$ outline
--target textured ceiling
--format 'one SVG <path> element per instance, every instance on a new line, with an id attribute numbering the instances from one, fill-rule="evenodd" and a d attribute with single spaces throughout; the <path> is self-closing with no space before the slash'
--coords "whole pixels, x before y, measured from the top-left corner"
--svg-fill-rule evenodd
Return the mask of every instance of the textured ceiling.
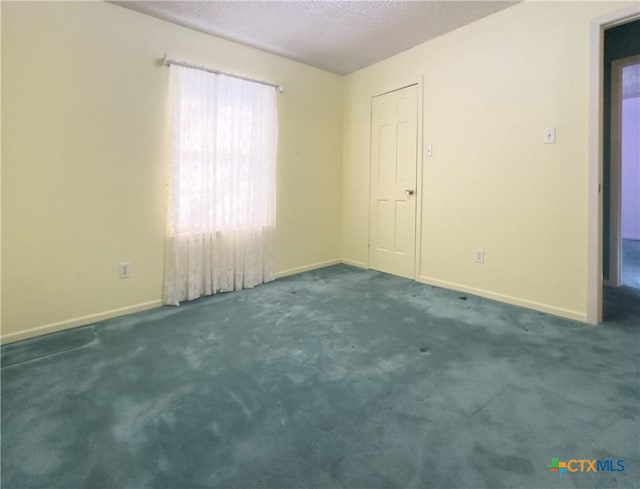
<path id="1" fill-rule="evenodd" d="M 201 31 L 267 51 L 339 74 L 348 74 L 447 32 L 518 3 L 507 1 L 435 1 L 431 0 L 413 1 L 352 1 L 348 0 L 282 1 L 237 1 L 114 1 L 113 3 Z"/>

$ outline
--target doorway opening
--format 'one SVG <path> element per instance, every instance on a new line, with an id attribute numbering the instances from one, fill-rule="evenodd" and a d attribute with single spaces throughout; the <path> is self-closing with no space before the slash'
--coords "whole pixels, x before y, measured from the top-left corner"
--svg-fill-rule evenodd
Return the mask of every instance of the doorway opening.
<path id="1" fill-rule="evenodd" d="M 640 299 L 640 51 L 640 9 L 636 8 L 634 13 L 623 21 L 605 26 L 602 35 L 604 39 L 604 50 L 602 54 L 600 95 L 602 102 L 601 123 L 602 159 L 601 173 L 602 183 L 600 253 L 603 289 L 600 285 L 599 296 L 600 303 L 598 320 L 616 318 L 626 310 L 618 305 Z"/>
<path id="2" fill-rule="evenodd" d="M 640 47 L 640 6 L 634 5 L 610 12 L 592 20 L 590 29 L 589 122 L 588 204 L 587 273 L 587 311 L 586 319 L 588 323 L 597 324 L 603 320 L 604 299 L 603 283 L 607 284 L 609 279 L 610 217 L 610 125 L 611 65 L 613 59 L 637 55 Z M 626 37 L 624 31 L 628 30 L 628 39 L 619 44 L 627 53 L 612 53 L 611 43 L 616 34 Z M 636 291 L 636 297 L 640 297 L 640 291 L 631 288 L 625 290 Z"/>
<path id="3" fill-rule="evenodd" d="M 606 285 L 614 287 L 626 286 L 640 289 L 640 136 L 640 48 L 640 19 L 607 29 L 604 33 L 603 99 L 603 253 L 603 277 Z"/>
<path id="4" fill-rule="evenodd" d="M 614 81 L 618 88 L 616 95 L 613 99 L 617 110 L 613 112 L 617 120 L 616 127 L 618 131 L 614 142 L 618 158 L 612 161 L 612 165 L 619 166 L 620 191 L 618 196 L 620 220 L 618 245 L 621 252 L 618 253 L 619 283 L 622 286 L 640 289 L 640 55 L 614 62 Z"/>

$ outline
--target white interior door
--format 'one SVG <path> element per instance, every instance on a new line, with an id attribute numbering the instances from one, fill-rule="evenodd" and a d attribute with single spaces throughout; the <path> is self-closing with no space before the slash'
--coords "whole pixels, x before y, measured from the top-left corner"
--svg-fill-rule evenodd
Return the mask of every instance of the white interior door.
<path id="1" fill-rule="evenodd" d="M 370 268 L 408 278 L 414 278 L 415 262 L 416 220 L 417 128 L 417 85 L 408 87 L 372 98 L 371 137 L 371 171 L 369 262 Z"/>

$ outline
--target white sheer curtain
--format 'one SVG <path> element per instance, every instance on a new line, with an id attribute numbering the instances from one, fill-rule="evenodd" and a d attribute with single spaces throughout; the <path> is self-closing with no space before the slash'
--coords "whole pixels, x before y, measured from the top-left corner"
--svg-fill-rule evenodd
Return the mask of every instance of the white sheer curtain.
<path id="1" fill-rule="evenodd" d="M 276 90 L 272 87 L 176 65 L 170 65 L 171 157 L 169 210 L 165 268 L 164 303 L 173 305 L 205 295 L 251 287 L 274 279 L 273 246 L 275 226 L 275 166 L 277 142 Z"/>

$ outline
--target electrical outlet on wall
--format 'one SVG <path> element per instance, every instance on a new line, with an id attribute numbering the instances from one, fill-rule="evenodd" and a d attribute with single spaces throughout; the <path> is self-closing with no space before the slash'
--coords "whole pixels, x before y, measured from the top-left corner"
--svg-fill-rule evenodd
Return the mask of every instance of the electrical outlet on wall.
<path id="1" fill-rule="evenodd" d="M 485 255 L 484 249 L 476 249 L 474 255 L 474 259 L 475 263 L 482 264 L 484 264 L 484 253 Z"/>
<path id="2" fill-rule="evenodd" d="M 129 278 L 131 272 L 130 267 L 130 263 L 128 262 L 123 262 L 119 264 L 119 277 L 120 279 Z"/>

